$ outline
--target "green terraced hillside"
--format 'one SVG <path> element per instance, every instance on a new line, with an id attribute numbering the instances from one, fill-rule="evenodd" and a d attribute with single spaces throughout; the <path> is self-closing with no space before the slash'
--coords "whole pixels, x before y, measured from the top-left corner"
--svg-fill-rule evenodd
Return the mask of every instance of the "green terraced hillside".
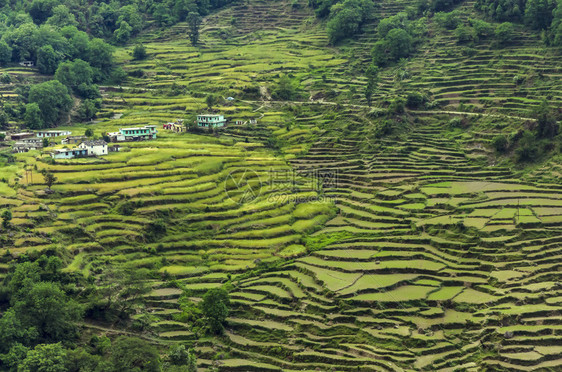
<path id="1" fill-rule="evenodd" d="M 410 58 L 381 69 L 371 108 L 363 95 L 377 21 L 366 23 L 357 36 L 330 47 L 324 24 L 303 1 L 249 1 L 236 3 L 203 19 L 200 47 L 190 46 L 185 22 L 164 29 L 152 26 L 114 54 L 129 76 L 123 86 L 102 86 L 103 108 L 96 121 L 60 127 L 81 134 L 90 127 L 98 137 L 126 126 L 158 125 L 158 140 L 123 143 L 121 151 L 93 159 L 51 160 L 47 152 L 62 147 L 58 138 L 47 149 L 14 155 L 15 161 L 1 169 L 0 208 L 10 208 L 14 228 L 5 238 L 0 254 L 10 258 L 35 251 L 66 250 L 65 272 L 82 275 L 100 288 L 108 284 L 106 275 L 112 267 L 141 273 L 151 288 L 132 319 L 146 322 L 142 330 L 84 321 L 84 328 L 98 334 L 128 333 L 140 335 L 163 350 L 171 343 L 195 347 L 199 371 L 555 371 L 562 367 L 562 249 L 562 192 L 559 141 L 534 164 L 516 164 L 514 148 L 501 155 L 491 146 L 497 135 L 511 136 L 535 126 L 532 110 L 545 99 L 558 111 L 562 102 L 562 67 L 559 51 L 544 46 L 538 33 L 517 24 L 515 42 L 499 50 L 486 38 L 469 47 L 457 43 L 452 31 L 441 28 L 430 17 L 427 22 L 428 37 Z M 231 307 L 223 336 L 205 335 L 182 315 L 186 299 L 198 304 L 209 289 L 223 287 L 229 291 Z M 256 125 L 232 125 L 218 133 L 176 133 L 162 129 L 162 124 L 180 117 L 189 120 L 207 109 L 207 94 L 236 98 L 231 104 L 222 100 L 213 108 L 233 120 L 258 120 Z M 413 92 L 425 92 L 432 104 L 420 110 L 388 111 L 393 100 Z M 283 101 L 271 97 L 282 75 L 298 83 L 299 99 Z M 379 19 L 399 13 L 413 1 L 376 1 Z M 474 8 L 474 1 L 465 0 L 456 7 L 465 23 L 469 17 L 484 18 Z M 31 76 L 32 80 L 48 79 L 27 68 L 4 68 L 0 73 Z M 149 58 L 137 62 L 130 56 L 136 43 L 144 43 Z M 16 83 L 0 85 L 3 100 L 16 100 Z M 57 179 L 49 191 L 40 171 L 49 170 Z M 0 279 L 8 275 L 8 258 L 0 263 Z"/>

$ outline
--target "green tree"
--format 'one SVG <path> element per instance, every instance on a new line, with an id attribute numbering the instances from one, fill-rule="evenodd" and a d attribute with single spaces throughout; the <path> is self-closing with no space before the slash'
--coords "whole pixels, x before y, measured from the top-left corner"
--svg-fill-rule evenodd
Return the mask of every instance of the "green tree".
<path id="1" fill-rule="evenodd" d="M 211 110 L 213 107 L 217 102 L 217 98 L 215 95 L 211 94 L 208 94 L 206 98 L 206 103 L 209 110 Z"/>
<path id="2" fill-rule="evenodd" d="M 89 63 L 80 59 L 61 63 L 57 69 L 54 78 L 69 88 L 76 89 L 80 84 L 92 85 L 94 73 Z"/>
<path id="3" fill-rule="evenodd" d="M 26 357 L 18 367 L 18 372 L 67 372 L 65 365 L 66 351 L 59 342 L 55 344 L 43 344 L 37 345 L 34 349 L 29 351 Z"/>
<path id="4" fill-rule="evenodd" d="M 47 19 L 46 23 L 55 27 L 60 28 L 67 26 L 77 26 L 78 24 L 74 15 L 70 11 L 66 5 L 61 4 L 56 6 L 52 10 L 52 16 Z"/>
<path id="5" fill-rule="evenodd" d="M 504 22 L 497 26 L 495 32 L 496 37 L 498 40 L 500 44 L 506 44 L 510 42 L 513 38 L 514 33 L 515 29 L 513 24 L 509 22 Z"/>
<path id="6" fill-rule="evenodd" d="M 28 327 L 24 326 L 13 309 L 7 309 L 0 319 L 0 354 L 6 353 L 14 345 L 18 343 L 28 345 L 34 342 L 38 336 L 36 329 L 33 327 Z"/>
<path id="7" fill-rule="evenodd" d="M 503 153 L 507 150 L 508 146 L 508 141 L 505 135 L 499 135 L 495 137 L 494 137 L 492 141 L 492 144 L 494 148 L 495 148 L 497 152 Z"/>
<path id="8" fill-rule="evenodd" d="M 198 12 L 189 12 L 186 19 L 189 27 L 188 32 L 188 33 L 192 46 L 196 46 L 198 44 L 199 38 L 199 30 L 201 22 L 201 18 Z"/>
<path id="9" fill-rule="evenodd" d="M 51 45 L 46 45 L 37 50 L 37 61 L 36 65 L 40 73 L 50 75 L 54 74 L 62 58 L 53 48 Z"/>
<path id="10" fill-rule="evenodd" d="M 57 178 L 57 177 L 54 176 L 53 173 L 45 169 L 43 169 L 42 174 L 44 178 L 45 184 L 49 187 L 47 188 L 51 189 L 51 186 L 56 182 Z"/>
<path id="11" fill-rule="evenodd" d="M 32 129 L 40 129 L 44 128 L 44 123 L 38 103 L 30 103 L 25 106 L 24 121 L 27 128 Z"/>
<path id="12" fill-rule="evenodd" d="M 92 129 L 90 128 L 89 128 L 85 130 L 85 134 L 83 134 L 87 137 L 93 137 L 94 133 Z"/>
<path id="13" fill-rule="evenodd" d="M 374 94 L 378 80 L 378 67 L 372 64 L 368 67 L 368 68 L 366 72 L 367 79 L 367 85 L 365 91 L 365 97 L 369 106 L 371 106 L 372 100 L 372 95 Z"/>
<path id="14" fill-rule="evenodd" d="M 219 334 L 223 332 L 224 328 L 223 324 L 228 316 L 229 312 L 230 300 L 228 293 L 224 288 L 214 288 L 207 291 L 203 297 L 203 301 L 201 303 L 201 309 L 203 314 L 212 333 Z"/>
<path id="15" fill-rule="evenodd" d="M 141 339 L 121 336 L 113 343 L 111 359 L 115 372 L 127 371 L 134 372 L 161 372 L 161 363 L 158 351 L 151 345 L 147 342 Z"/>
<path id="16" fill-rule="evenodd" d="M 48 138 L 44 138 L 43 137 L 42 142 L 43 147 L 48 147 L 49 145 L 49 140 Z"/>
<path id="17" fill-rule="evenodd" d="M 552 138 L 558 134 L 559 130 L 559 126 L 555 117 L 546 100 L 543 100 L 539 106 L 533 111 L 533 115 L 537 120 L 537 133 L 539 137 L 546 138 Z"/>
<path id="18" fill-rule="evenodd" d="M 44 22 L 53 14 L 52 12 L 53 8 L 57 5 L 57 0 L 33 0 L 30 6 L 28 11 L 31 16 L 36 24 L 40 24 Z"/>
<path id="19" fill-rule="evenodd" d="M 290 77 L 286 75 L 282 75 L 279 80 L 277 85 L 273 91 L 274 98 L 282 100 L 295 100 L 297 97 L 297 90 L 296 85 Z"/>
<path id="20" fill-rule="evenodd" d="M 7 114 L 4 110 L 0 109 L 0 129 L 7 129 L 9 125 L 9 118 Z"/>
<path id="21" fill-rule="evenodd" d="M 53 126 L 62 121 L 72 108 L 73 102 L 66 87 L 57 80 L 52 80 L 46 82 L 34 85 L 30 88 L 29 97 L 29 102 L 37 104 L 40 110 L 41 117 L 45 126 Z"/>
<path id="22" fill-rule="evenodd" d="M 68 298 L 64 292 L 60 289 L 56 283 L 48 282 L 39 282 L 33 284 L 28 293 L 24 296 L 20 296 L 13 306 L 14 310 L 25 326 L 34 327 L 38 331 L 40 339 L 47 341 L 59 341 L 73 339 L 77 334 L 77 329 L 75 324 L 81 317 L 82 307 L 73 300 Z"/>
<path id="23" fill-rule="evenodd" d="M 96 100 L 86 99 L 80 103 L 80 104 L 77 110 L 77 117 L 82 121 L 86 121 L 90 120 L 94 118 L 98 111 L 98 105 L 96 104 Z"/>
<path id="24" fill-rule="evenodd" d="M 0 41 L 0 66 L 3 66 L 7 64 L 11 61 L 12 57 L 12 48 L 4 41 Z"/>
<path id="25" fill-rule="evenodd" d="M 143 44 L 137 44 L 134 49 L 133 52 L 133 59 L 136 60 L 143 60 L 147 57 L 147 53 L 146 49 Z"/>
<path id="26" fill-rule="evenodd" d="M 539 150 L 537 142 L 534 134 L 527 130 L 523 134 L 518 143 L 518 146 L 516 150 L 517 160 L 519 162 L 523 162 L 534 161 L 539 154 Z"/>
<path id="27" fill-rule="evenodd" d="M 117 44 L 123 44 L 127 42 L 130 38 L 133 30 L 131 26 L 125 21 L 121 21 L 120 23 L 120 27 L 116 30 L 114 32 L 114 39 Z"/>
<path id="28" fill-rule="evenodd" d="M 551 24 L 553 17 L 553 11 L 556 6 L 556 0 L 527 0 L 525 7 L 524 20 L 527 25 L 534 29 L 540 30 L 544 30 L 548 28 Z"/>

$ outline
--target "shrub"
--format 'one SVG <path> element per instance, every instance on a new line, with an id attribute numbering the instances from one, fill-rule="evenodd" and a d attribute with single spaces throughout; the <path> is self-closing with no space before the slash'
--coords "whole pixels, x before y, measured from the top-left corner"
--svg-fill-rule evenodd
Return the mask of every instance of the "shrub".
<path id="1" fill-rule="evenodd" d="M 420 107 L 421 106 L 425 103 L 426 99 L 421 93 L 415 92 L 413 92 L 408 94 L 406 102 L 406 106 L 411 109 L 415 109 Z"/>
<path id="2" fill-rule="evenodd" d="M 504 22 L 496 27 L 495 31 L 496 39 L 497 37 L 499 43 L 502 44 L 506 44 L 510 42 L 512 40 L 514 32 L 515 29 L 513 24 L 509 22 Z"/>
<path id="3" fill-rule="evenodd" d="M 508 147 L 508 141 L 505 135 L 498 135 L 492 140 L 492 144 L 495 149 L 499 152 L 502 153 L 506 151 Z"/>
<path id="4" fill-rule="evenodd" d="M 143 44 L 139 44 L 137 45 L 136 45 L 133 51 L 133 59 L 136 60 L 142 60 L 146 58 L 147 57 L 147 53 L 146 49 Z"/>

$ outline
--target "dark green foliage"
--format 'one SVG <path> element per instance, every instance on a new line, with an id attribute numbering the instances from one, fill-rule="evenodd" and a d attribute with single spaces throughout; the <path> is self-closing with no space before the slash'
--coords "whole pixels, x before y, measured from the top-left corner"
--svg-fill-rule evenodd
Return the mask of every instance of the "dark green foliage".
<path id="1" fill-rule="evenodd" d="M 406 102 L 406 106 L 411 109 L 414 109 L 422 107 L 426 101 L 426 97 L 422 94 L 417 92 L 413 92 L 408 94 Z"/>
<path id="2" fill-rule="evenodd" d="M 365 91 L 365 97 L 369 106 L 371 106 L 372 100 L 372 96 L 376 88 L 376 87 L 378 80 L 378 67 L 372 64 L 371 64 L 367 70 L 366 72 L 367 80 L 368 78 L 367 85 Z"/>
<path id="3" fill-rule="evenodd" d="M 413 38 L 405 29 L 395 28 L 390 30 L 384 39 L 376 42 L 373 51 L 373 61 L 379 66 L 384 66 L 391 62 L 399 60 L 399 59 L 408 57 L 413 50 Z"/>
<path id="4" fill-rule="evenodd" d="M 92 129 L 91 128 L 87 128 L 89 129 L 86 129 L 84 135 L 87 137 L 93 137 L 94 134 Z"/>
<path id="5" fill-rule="evenodd" d="M 472 42 L 478 41 L 478 37 L 475 30 L 472 27 L 461 24 L 455 30 L 455 35 L 459 44 L 471 43 Z"/>
<path id="6" fill-rule="evenodd" d="M 138 338 L 119 337 L 114 343 L 112 347 L 112 354 L 111 359 L 113 366 L 113 370 L 116 372 L 126 371 L 135 372 L 161 372 L 161 362 L 158 352 L 155 347 L 143 340 Z"/>
<path id="7" fill-rule="evenodd" d="M 215 334 L 221 334 L 224 329 L 223 323 L 224 323 L 229 313 L 230 299 L 228 293 L 224 288 L 214 288 L 207 291 L 203 298 L 201 305 L 201 309 L 211 332 Z"/>
<path id="8" fill-rule="evenodd" d="M 529 131 L 525 131 L 519 140 L 518 144 L 518 148 L 516 149 L 517 161 L 520 162 L 525 162 L 534 161 L 537 157 L 539 153 L 539 146 L 533 133 Z"/>
<path id="9" fill-rule="evenodd" d="M 37 53 L 37 67 L 39 71 L 44 74 L 54 74 L 59 64 L 62 59 L 62 56 L 56 52 L 51 45 L 47 45 L 40 48 Z"/>
<path id="10" fill-rule="evenodd" d="M 29 93 L 29 103 L 36 103 L 40 111 L 40 116 L 42 120 L 42 126 L 50 127 L 65 120 L 72 106 L 73 102 L 66 87 L 57 80 L 52 80 L 32 86 Z M 26 124 L 29 124 L 26 119 Z"/>
<path id="11" fill-rule="evenodd" d="M 513 24 L 509 22 L 504 22 L 496 27 L 495 34 L 497 39 L 500 44 L 507 44 L 512 41 L 515 29 Z"/>
<path id="12" fill-rule="evenodd" d="M 533 115 L 537 120 L 537 136 L 544 138 L 552 138 L 558 134 L 559 130 L 559 125 L 557 122 L 555 117 L 546 100 L 543 100 L 540 106 L 533 111 Z"/>
<path id="13" fill-rule="evenodd" d="M 69 299 L 65 294 L 55 283 L 49 282 L 39 282 L 31 286 L 29 292 L 14 304 L 14 310 L 23 321 L 21 322 L 37 329 L 40 339 L 48 341 L 53 341 L 74 338 L 77 334 L 77 330 L 74 322 L 81 318 L 81 307 L 75 302 Z"/>
<path id="14" fill-rule="evenodd" d="M 39 129 L 44 128 L 44 123 L 38 103 L 30 103 L 25 106 L 24 122 L 27 128 L 32 129 Z"/>
<path id="15" fill-rule="evenodd" d="M 57 69 L 55 75 L 55 79 L 56 79 L 66 86 L 72 89 L 76 89 L 80 84 L 90 85 L 93 83 L 94 73 L 89 63 L 80 59 L 61 63 Z"/>
<path id="16" fill-rule="evenodd" d="M 545 30 L 551 25 L 553 18 L 553 12 L 556 7 L 556 0 L 527 0 L 525 7 L 524 18 L 524 22 L 530 27 L 537 30 Z"/>
<path id="17" fill-rule="evenodd" d="M 12 58 L 12 48 L 4 41 L 0 41 L 0 66 L 3 66 L 10 62 Z"/>
<path id="18" fill-rule="evenodd" d="M 492 144 L 496 151 L 502 153 L 506 151 L 508 147 L 508 141 L 505 135 L 498 135 L 492 140 Z"/>
<path id="19" fill-rule="evenodd" d="M 189 36 L 192 46 L 196 46 L 198 44 L 199 38 L 199 30 L 201 22 L 201 18 L 198 12 L 190 12 L 187 16 L 187 21 L 189 28 Z"/>
<path id="20" fill-rule="evenodd" d="M 142 60 L 146 58 L 147 57 L 147 53 L 146 49 L 143 44 L 137 44 L 134 49 L 133 52 L 133 59 L 138 60 Z"/>
<path id="21" fill-rule="evenodd" d="M 101 100 L 98 99 L 94 100 L 90 99 L 84 99 L 80 104 L 77 110 L 77 115 L 78 119 L 82 121 L 86 121 L 90 120 L 94 118 L 101 107 Z"/>
<path id="22" fill-rule="evenodd" d="M 485 21 L 477 19 L 469 19 L 469 24 L 473 27 L 475 31 L 477 36 L 480 38 L 485 38 L 494 35 L 494 27 L 489 23 Z"/>
<path id="23" fill-rule="evenodd" d="M 345 38 L 353 35 L 359 32 L 361 25 L 368 20 L 372 18 L 373 9 L 373 5 L 372 1 L 366 0 L 345 0 L 344 2 L 332 6 L 330 12 L 330 19 L 327 24 L 327 30 L 330 43 L 335 44 L 339 41 Z"/>
<path id="24" fill-rule="evenodd" d="M 282 75 L 279 80 L 278 84 L 274 89 L 272 93 L 272 97 L 276 99 L 289 101 L 298 99 L 299 95 L 297 89 L 297 84 L 287 75 Z"/>
<path id="25" fill-rule="evenodd" d="M 475 8 L 487 14 L 488 16 L 500 21 L 509 21 L 516 22 L 521 21 L 525 10 L 525 4 L 527 0 L 476 0 Z"/>
<path id="26" fill-rule="evenodd" d="M 66 351 L 59 342 L 55 344 L 38 345 L 27 353 L 26 357 L 18 367 L 18 371 L 25 372 L 67 372 L 65 365 Z"/>
<path id="27" fill-rule="evenodd" d="M 446 28 L 447 29 L 452 30 L 458 27 L 461 22 L 460 17 L 459 19 L 459 14 L 456 10 L 452 12 L 444 13 L 443 12 L 437 13 L 434 16 L 435 21 L 442 27 Z"/>

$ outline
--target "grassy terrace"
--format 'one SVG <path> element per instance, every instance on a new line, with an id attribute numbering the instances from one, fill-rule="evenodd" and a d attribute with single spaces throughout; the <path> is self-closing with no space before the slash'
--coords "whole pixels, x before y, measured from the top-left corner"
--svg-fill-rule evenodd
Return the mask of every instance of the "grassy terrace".
<path id="1" fill-rule="evenodd" d="M 452 371 L 556 369 L 562 362 L 560 263 L 562 212 L 559 158 L 523 173 L 491 152 L 490 141 L 496 134 L 516 131 L 525 125 L 523 120 L 481 116 L 466 119 L 466 128 L 451 128 L 449 115 L 409 112 L 393 123 L 393 133 L 379 139 L 375 134 L 382 122 L 367 107 L 267 103 L 258 95 L 217 108 L 232 120 L 258 118 L 258 126 L 232 126 L 219 136 L 171 133 L 160 129 L 157 141 L 126 143 L 122 151 L 96 160 L 45 161 L 47 155 L 36 152 L 16 155 L 16 164 L 1 170 L 7 182 L 0 182 L 0 208 L 10 206 L 18 231 L 0 254 L 65 247 L 72 253 L 66 270 L 97 278 L 105 266 L 114 265 L 151 273 L 153 290 L 146 298 L 152 323 L 146 333 L 164 343 L 181 342 L 196 343 L 200 369 L 279 371 L 314 370 Z M 357 69 L 373 42 L 372 23 L 358 40 L 336 48 L 328 47 L 325 31 L 305 6 L 295 10 L 286 2 L 255 1 L 230 7 L 204 20 L 201 49 L 189 47 L 183 23 L 164 31 L 154 30 L 140 36 L 150 55 L 146 61 L 131 61 L 131 46 L 118 49 L 116 57 L 127 71 L 144 70 L 143 77 L 130 77 L 123 88 L 105 88 L 103 113 L 108 117 L 95 123 L 67 128 L 79 134 L 91 127 L 97 135 L 125 126 L 158 124 L 204 111 L 206 92 L 237 97 L 262 86 L 271 91 L 280 74 L 293 74 L 308 96 L 320 90 L 335 92 L 334 102 L 361 104 L 364 81 Z M 376 105 L 400 91 L 428 91 L 448 109 L 526 116 L 529 107 L 547 95 L 555 102 L 561 102 L 559 60 L 540 48 L 538 39 L 520 29 L 521 42 L 497 52 L 485 40 L 474 47 L 475 55 L 467 56 L 450 33 L 430 24 L 433 37 L 410 61 L 382 70 Z M 181 291 L 167 279 L 176 279 L 196 301 L 205 291 L 231 281 L 233 306 L 224 338 L 197 340 L 189 325 L 175 321 Z M 524 58 L 530 62 L 524 86 L 513 86 L 514 63 Z M 387 17 L 399 11 L 411 1 L 383 1 L 378 11 Z M 48 195 L 38 170 L 50 169 L 58 179 Z M 167 233 L 146 239 L 152 223 L 161 219 Z M 260 192 L 251 202 L 242 199 L 249 187 Z M 399 82 L 395 77 L 400 70 L 408 70 L 411 77 Z M 471 13 L 473 1 L 460 4 L 464 12 Z M 328 176 L 319 188 L 318 171 Z M 270 198 L 281 191 L 293 198 Z M 133 213 L 123 213 L 123 205 L 133 205 Z M 237 188 L 238 183 L 245 169 L 251 172 Z M 24 168 L 33 169 L 33 177 L 26 177 Z M 307 198 L 305 204 L 294 200 L 298 195 Z M 0 263 L 0 278 L 8 268 Z"/>

